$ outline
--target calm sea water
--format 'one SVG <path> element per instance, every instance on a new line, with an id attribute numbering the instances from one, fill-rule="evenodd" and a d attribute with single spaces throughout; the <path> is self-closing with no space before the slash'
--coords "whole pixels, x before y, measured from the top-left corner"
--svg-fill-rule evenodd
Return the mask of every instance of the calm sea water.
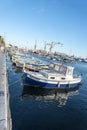
<path id="1" fill-rule="evenodd" d="M 36 88 L 32 88 L 31 86 L 27 87 L 28 86 L 23 86 L 22 81 L 22 76 L 23 74 L 21 70 L 19 70 L 12 66 L 12 63 L 8 60 L 7 64 L 8 68 L 8 73 L 9 79 L 8 81 L 9 85 L 10 97 L 10 102 L 12 121 L 12 130 L 78 130 L 87 130 L 87 63 L 77 62 L 79 63 L 73 64 L 71 65 L 74 66 L 75 66 L 75 70 L 83 75 L 82 78 L 83 78 L 82 81 L 83 82 L 80 88 L 77 88 L 79 89 L 75 91 L 71 91 L 67 93 L 62 92 L 53 90 L 47 90 Z"/>

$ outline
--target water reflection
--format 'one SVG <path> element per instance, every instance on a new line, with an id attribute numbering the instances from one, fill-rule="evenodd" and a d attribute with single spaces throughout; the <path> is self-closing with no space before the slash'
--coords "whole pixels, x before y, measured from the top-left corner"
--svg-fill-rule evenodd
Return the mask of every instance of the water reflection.
<path id="1" fill-rule="evenodd" d="M 63 90 L 54 89 L 56 90 L 52 89 L 54 90 L 50 89 L 52 90 L 48 89 L 46 89 L 38 87 L 38 88 L 31 86 L 24 86 L 23 89 L 21 97 L 22 100 L 26 98 L 30 98 L 35 100 L 39 100 L 40 102 L 40 100 L 51 101 L 55 102 L 58 107 L 63 106 L 65 105 L 67 101 L 70 96 L 73 96 L 78 94 L 78 90 L 71 91 L 67 91 L 67 92 Z"/>
<path id="2" fill-rule="evenodd" d="M 22 68 L 19 68 L 14 65 L 12 65 L 12 70 L 16 73 L 21 73 L 22 72 Z"/>

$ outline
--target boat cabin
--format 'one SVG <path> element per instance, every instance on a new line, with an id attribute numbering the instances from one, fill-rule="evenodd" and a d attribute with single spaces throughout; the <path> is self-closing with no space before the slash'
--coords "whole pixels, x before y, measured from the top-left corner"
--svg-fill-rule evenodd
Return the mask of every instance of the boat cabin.
<path id="1" fill-rule="evenodd" d="M 55 80 L 53 79 L 58 80 L 71 79 L 73 78 L 73 69 L 75 69 L 71 66 L 67 66 L 58 64 L 51 64 L 50 66 L 50 70 L 45 70 L 44 76 L 45 75 L 48 79 L 52 79 Z"/>

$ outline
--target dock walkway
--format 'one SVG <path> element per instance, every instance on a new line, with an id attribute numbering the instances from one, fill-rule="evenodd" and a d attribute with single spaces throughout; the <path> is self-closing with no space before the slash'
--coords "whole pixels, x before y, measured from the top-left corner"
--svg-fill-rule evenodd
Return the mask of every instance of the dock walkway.
<path id="1" fill-rule="evenodd" d="M 11 118 L 10 114 L 9 99 L 9 92 L 8 88 L 7 73 L 6 62 L 6 58 L 5 53 L 0 51 L 0 130 L 11 130 Z"/>

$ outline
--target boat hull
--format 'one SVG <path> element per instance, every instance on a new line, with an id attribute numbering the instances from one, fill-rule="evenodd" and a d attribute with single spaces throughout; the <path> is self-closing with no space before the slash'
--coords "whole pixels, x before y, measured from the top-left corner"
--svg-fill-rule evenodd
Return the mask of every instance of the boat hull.
<path id="1" fill-rule="evenodd" d="M 81 82 L 79 79 L 76 83 L 75 80 L 73 83 L 73 81 L 68 83 L 66 82 L 57 82 L 51 83 L 53 82 L 48 82 L 36 80 L 28 76 L 29 77 L 25 76 L 25 78 L 23 80 L 23 84 L 26 85 L 31 85 L 37 87 L 49 88 L 53 89 L 51 88 L 58 88 L 63 89 L 67 88 L 65 89 L 72 88 L 73 88 L 81 84 Z"/>

